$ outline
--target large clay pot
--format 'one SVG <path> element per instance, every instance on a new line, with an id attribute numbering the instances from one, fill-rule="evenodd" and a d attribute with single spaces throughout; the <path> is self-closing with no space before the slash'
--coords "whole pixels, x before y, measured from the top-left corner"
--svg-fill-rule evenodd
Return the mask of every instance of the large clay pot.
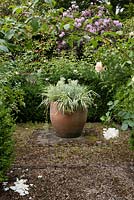
<path id="1" fill-rule="evenodd" d="M 50 117 L 52 125 L 54 128 L 56 132 L 56 135 L 60 137 L 67 138 L 71 138 L 80 136 L 87 119 L 87 110 L 81 110 L 71 113 L 64 113 L 57 110 L 57 104 L 58 103 L 54 102 L 50 104 Z"/>

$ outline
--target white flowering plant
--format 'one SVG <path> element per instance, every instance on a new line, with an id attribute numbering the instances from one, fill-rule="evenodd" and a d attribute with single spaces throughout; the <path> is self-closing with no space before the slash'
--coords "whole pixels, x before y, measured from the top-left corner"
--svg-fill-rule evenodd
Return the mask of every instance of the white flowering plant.
<path id="1" fill-rule="evenodd" d="M 106 140 L 112 139 L 118 137 L 119 137 L 119 130 L 115 128 L 107 128 L 109 129 L 104 128 L 103 131 L 103 135 Z"/>

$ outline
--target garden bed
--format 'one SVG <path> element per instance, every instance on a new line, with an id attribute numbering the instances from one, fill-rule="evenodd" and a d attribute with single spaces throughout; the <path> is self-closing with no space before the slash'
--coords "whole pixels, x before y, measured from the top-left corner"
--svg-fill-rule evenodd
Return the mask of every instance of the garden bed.
<path id="1" fill-rule="evenodd" d="M 18 125 L 14 134 L 16 153 L 16 158 L 8 174 L 9 178 L 6 188 L 7 187 L 13 186 L 16 179 L 25 179 L 27 180 L 26 184 L 29 185 L 28 193 L 24 196 L 20 196 L 20 194 L 10 189 L 4 192 L 2 184 L 0 190 L 0 200 L 25 200 L 29 199 L 36 200 L 100 200 L 134 200 L 134 152 L 129 150 L 128 140 L 129 136 L 129 132 L 120 132 L 119 137 L 112 140 L 105 140 L 102 133 L 104 126 L 98 123 L 93 123 L 91 124 L 86 124 L 85 128 L 81 137 L 73 139 L 62 139 L 55 136 L 54 131 L 49 125 L 38 124 L 33 126 L 29 125 Z"/>

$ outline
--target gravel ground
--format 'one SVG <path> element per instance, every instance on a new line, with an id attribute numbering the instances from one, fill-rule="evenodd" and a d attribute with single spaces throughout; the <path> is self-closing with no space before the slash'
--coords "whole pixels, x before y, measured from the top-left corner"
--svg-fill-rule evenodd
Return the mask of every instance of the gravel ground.
<path id="1" fill-rule="evenodd" d="M 102 131 L 103 126 L 100 124 L 94 123 L 96 124 L 87 124 L 81 137 L 73 139 L 62 139 L 55 136 L 53 129 L 49 127 L 43 127 L 33 130 L 22 126 L 20 130 L 19 128 L 14 135 L 16 142 L 16 158 L 8 174 L 9 178 L 8 182 L 8 186 L 13 185 L 17 177 L 27 179 L 27 183 L 29 186 L 29 194 L 22 196 L 12 190 L 4 191 L 2 184 L 0 188 L 0 200 L 29 200 L 27 199 L 36 200 L 134 200 L 134 152 L 129 150 L 128 142 L 129 132 L 121 132 L 119 138 L 107 141 L 103 138 Z"/>

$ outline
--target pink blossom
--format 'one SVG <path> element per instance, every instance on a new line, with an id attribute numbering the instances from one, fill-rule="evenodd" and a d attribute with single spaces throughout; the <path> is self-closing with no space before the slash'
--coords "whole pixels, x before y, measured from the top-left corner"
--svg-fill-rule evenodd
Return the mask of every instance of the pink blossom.
<path id="1" fill-rule="evenodd" d="M 103 64 L 102 66 L 102 62 L 97 62 L 95 68 L 96 71 L 98 72 L 102 72 L 104 69 Z"/>
<path id="2" fill-rule="evenodd" d="M 69 14 L 67 12 L 63 12 L 63 17 L 65 17 Z"/>
<path id="3" fill-rule="evenodd" d="M 82 16 L 85 17 L 91 17 L 91 11 L 85 10 L 86 11 L 82 11 Z"/>
<path id="4" fill-rule="evenodd" d="M 78 28 L 82 26 L 82 24 L 80 23 L 75 22 L 74 25 L 77 29 Z"/>
<path id="5" fill-rule="evenodd" d="M 92 25 L 91 24 L 87 24 L 86 27 L 86 29 L 88 29 L 92 28 Z"/>
<path id="6" fill-rule="evenodd" d="M 65 32 L 63 31 L 62 31 L 59 36 L 61 38 L 65 36 Z"/>
<path id="7" fill-rule="evenodd" d="M 120 28 L 122 27 L 122 22 L 121 24 L 118 20 L 114 20 L 113 23 L 114 25 Z"/>
<path id="8" fill-rule="evenodd" d="M 93 27 L 88 30 L 92 33 L 95 33 L 96 31 L 97 30 Z"/>

